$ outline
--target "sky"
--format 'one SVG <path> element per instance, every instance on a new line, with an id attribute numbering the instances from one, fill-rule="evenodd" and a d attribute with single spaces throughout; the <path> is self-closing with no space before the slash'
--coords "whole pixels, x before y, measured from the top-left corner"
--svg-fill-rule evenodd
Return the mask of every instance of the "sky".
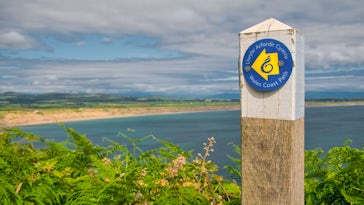
<path id="1" fill-rule="evenodd" d="M 203 97 L 239 92 L 238 71 L 239 41 L 239 32 L 270 18 L 274 18 L 300 31 L 305 39 L 305 50 L 306 92 L 326 92 L 330 91 L 351 92 L 364 91 L 364 0 L 278 0 L 270 1 L 256 0 L 252 1 L 218 0 L 201 1 L 191 0 L 176 1 L 170 0 L 102 0 L 0 0 L 0 92 L 46 93 L 50 92 L 73 93 L 103 93 L 123 95 L 151 95 L 181 97 Z"/>

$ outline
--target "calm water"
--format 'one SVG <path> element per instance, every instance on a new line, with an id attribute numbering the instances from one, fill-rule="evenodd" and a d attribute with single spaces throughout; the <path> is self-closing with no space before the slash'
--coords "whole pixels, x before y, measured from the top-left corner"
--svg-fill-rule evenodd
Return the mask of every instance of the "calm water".
<path id="1" fill-rule="evenodd" d="M 121 131 L 131 137 L 141 137 L 149 134 L 153 134 L 158 138 L 172 142 L 180 146 L 185 150 L 194 150 L 194 154 L 198 152 L 202 153 L 202 143 L 207 141 L 207 137 L 215 137 L 217 142 L 215 146 L 215 151 L 211 156 L 212 160 L 221 167 L 220 174 L 227 174 L 221 169 L 225 165 L 231 164 L 231 160 L 226 157 L 226 154 L 235 155 L 229 142 L 240 145 L 240 111 L 237 110 L 233 111 L 222 111 L 159 115 L 123 118 L 84 121 L 64 123 L 67 126 L 73 128 L 80 133 L 85 135 L 97 144 L 105 144 L 104 138 L 106 137 L 121 143 L 125 142 L 123 138 L 118 136 Z M 305 149 L 323 148 L 325 150 L 335 146 L 341 146 L 347 138 L 352 140 L 351 146 L 361 148 L 364 144 L 364 106 L 344 106 L 340 107 L 314 107 L 306 108 L 305 123 Z M 62 128 L 55 124 L 44 124 L 46 125 L 30 126 L 21 127 L 24 131 L 36 134 L 59 141 L 65 140 L 67 135 Z M 144 143 L 144 148 L 154 146 L 154 142 Z M 134 132 L 128 132 L 128 128 L 135 130 Z"/>

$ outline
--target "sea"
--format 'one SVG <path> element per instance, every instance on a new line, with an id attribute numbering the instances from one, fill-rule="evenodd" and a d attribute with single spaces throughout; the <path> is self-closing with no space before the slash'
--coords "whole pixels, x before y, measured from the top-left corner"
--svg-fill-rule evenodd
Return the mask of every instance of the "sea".
<path id="1" fill-rule="evenodd" d="M 238 153 L 235 152 L 232 144 L 240 145 L 241 141 L 240 122 L 240 110 L 231 110 L 227 111 L 214 111 L 153 115 L 130 117 L 69 122 L 63 123 L 67 127 L 72 128 L 81 134 L 85 135 L 95 144 L 105 146 L 110 144 L 109 139 L 124 144 L 128 144 L 123 136 L 128 136 L 135 140 L 140 139 L 145 136 L 154 136 L 159 139 L 165 140 L 181 147 L 183 150 L 192 152 L 195 157 L 199 153 L 204 154 L 203 143 L 208 143 L 208 138 L 214 137 L 216 141 L 214 148 L 214 152 L 210 153 L 209 158 L 220 167 L 217 174 L 228 176 L 228 171 L 222 167 L 235 164 L 227 156 L 239 157 Z M 346 143 L 352 147 L 361 149 L 364 145 L 364 106 L 360 105 L 356 106 L 306 107 L 305 112 L 305 150 L 320 149 L 326 151 L 333 147 L 340 146 Z M 23 131 L 45 137 L 52 140 L 61 142 L 69 138 L 63 127 L 58 124 L 55 123 L 20 127 Z M 150 138 L 139 144 L 141 148 L 146 151 L 159 146 L 157 142 Z"/>

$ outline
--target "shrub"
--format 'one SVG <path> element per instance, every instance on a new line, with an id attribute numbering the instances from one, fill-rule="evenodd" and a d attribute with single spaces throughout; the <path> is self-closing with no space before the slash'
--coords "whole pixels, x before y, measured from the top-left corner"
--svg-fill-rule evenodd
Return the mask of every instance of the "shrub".
<path id="1" fill-rule="evenodd" d="M 136 138 L 130 137 L 124 133 L 119 133 L 119 136 L 127 140 L 129 144 L 120 144 L 109 139 L 103 139 L 110 145 L 102 146 L 93 144 L 85 135 L 81 135 L 71 128 L 64 127 L 70 140 L 58 143 L 50 141 L 42 137 L 26 133 L 17 128 L 4 128 L 0 136 L 0 184 L 0 204 L 166 204 L 172 201 L 176 204 L 240 204 L 240 191 L 239 186 L 214 174 L 217 169 L 216 165 L 207 159 L 212 151 L 215 139 L 209 138 L 208 144 L 204 144 L 204 152 L 193 159 L 191 152 L 185 152 L 175 145 L 158 139 L 152 135 Z M 158 148 L 144 150 L 138 145 L 147 140 L 152 140 L 160 144 Z"/>
<path id="2" fill-rule="evenodd" d="M 203 144 L 203 152 L 193 158 L 191 152 L 186 152 L 171 143 L 157 139 L 153 134 L 138 138 L 129 137 L 126 133 L 119 133 L 119 137 L 125 138 L 128 144 L 120 144 L 109 139 L 103 139 L 108 143 L 107 147 L 93 144 L 85 135 L 81 135 L 71 128 L 63 127 L 70 139 L 64 142 L 56 143 L 39 136 L 26 133 L 17 128 L 4 128 L 0 136 L 0 204 L 169 204 L 240 204 L 240 186 L 215 174 L 217 166 L 208 159 L 216 142 L 214 138 L 208 138 L 208 142 Z M 305 151 L 305 204 L 364 204 L 364 149 L 351 148 L 346 142 L 343 146 L 330 149 L 326 154 L 320 149 Z M 228 156 L 236 164 L 226 167 L 236 178 L 240 178 L 240 159 Z M 138 145 L 148 139 L 158 143 L 159 147 L 144 150 Z M 233 145 L 236 152 L 240 154 L 239 146 Z"/>
<path id="3" fill-rule="evenodd" d="M 364 204 L 364 146 L 362 149 L 350 148 L 347 141 L 342 147 L 335 147 L 329 150 L 325 156 L 324 151 L 320 149 L 313 150 L 305 152 L 305 196 L 306 204 Z"/>
<path id="4" fill-rule="evenodd" d="M 350 139 L 340 147 L 335 147 L 331 149 L 325 154 L 322 149 L 310 150 L 305 151 L 305 179 L 304 183 L 305 189 L 305 203 L 310 205 L 321 204 L 319 205 L 332 204 L 336 205 L 353 204 L 364 205 L 364 146 L 360 149 L 352 148 L 348 146 Z M 228 156 L 233 162 L 233 165 L 225 166 L 235 178 L 241 178 L 240 164 L 241 162 L 240 158 Z M 236 145 L 232 144 L 236 153 L 240 155 L 240 147 Z"/>

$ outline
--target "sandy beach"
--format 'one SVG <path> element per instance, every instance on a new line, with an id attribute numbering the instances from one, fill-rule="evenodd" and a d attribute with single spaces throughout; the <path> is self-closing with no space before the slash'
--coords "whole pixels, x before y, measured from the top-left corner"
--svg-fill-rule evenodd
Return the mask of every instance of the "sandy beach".
<path id="1" fill-rule="evenodd" d="M 33 125 L 49 123 L 57 123 L 75 121 L 99 119 L 115 118 L 137 116 L 161 114 L 192 112 L 212 111 L 223 110 L 240 110 L 240 104 L 234 104 L 232 105 L 190 106 L 180 107 L 145 107 L 123 108 L 90 108 L 68 109 L 41 110 L 17 111 L 13 111 L 0 115 L 0 127 L 7 127 L 29 125 Z M 306 107 L 336 106 L 345 106 L 364 105 L 364 102 L 360 101 L 356 102 L 349 101 L 347 102 L 306 102 Z"/>
<path id="2" fill-rule="evenodd" d="M 305 103 L 306 108 L 307 107 L 320 107 L 337 106 L 351 106 L 364 105 L 364 101 L 340 101 L 334 102 L 336 101 L 331 102 L 327 101 L 329 102 L 323 101 L 324 102 L 314 101 L 309 101 Z"/>
<path id="3" fill-rule="evenodd" d="M 49 123 L 57 123 L 75 121 L 88 120 L 99 119 L 114 118 L 149 115 L 160 114 L 178 113 L 189 112 L 197 112 L 219 110 L 237 110 L 241 107 L 237 104 L 235 105 L 204 106 L 178 107 L 147 107 L 125 108 L 89 108 L 71 109 L 49 110 L 41 110 L 19 111 L 14 111 L 7 113 L 3 114 L 0 120 L 0 127 L 7 127 L 27 125 L 33 125 Z"/>

